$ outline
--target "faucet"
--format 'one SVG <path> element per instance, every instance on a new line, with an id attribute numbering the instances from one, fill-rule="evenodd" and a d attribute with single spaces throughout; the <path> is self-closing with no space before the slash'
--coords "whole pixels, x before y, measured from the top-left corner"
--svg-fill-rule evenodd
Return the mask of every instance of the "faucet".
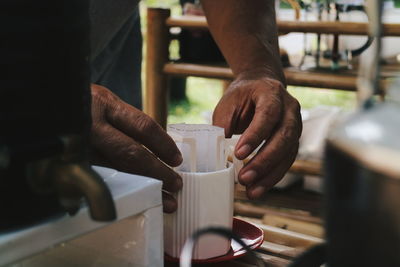
<path id="1" fill-rule="evenodd" d="M 85 156 L 83 137 L 76 135 L 72 136 L 61 137 L 64 145 L 64 149 L 63 154 L 31 162 L 28 167 L 28 181 L 34 191 L 40 194 L 54 192 L 58 194 L 60 203 L 67 212 L 71 215 L 76 214 L 80 207 L 82 198 L 86 198 L 92 219 L 100 221 L 110 221 L 116 219 L 116 212 L 112 196 L 107 186 L 102 179 L 91 167 Z"/>

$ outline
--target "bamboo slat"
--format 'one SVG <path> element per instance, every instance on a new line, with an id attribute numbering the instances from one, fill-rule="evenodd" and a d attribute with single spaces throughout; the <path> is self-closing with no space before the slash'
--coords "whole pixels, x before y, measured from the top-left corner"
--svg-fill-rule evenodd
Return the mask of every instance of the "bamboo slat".
<path id="1" fill-rule="evenodd" d="M 315 237 L 308 235 L 295 232 L 259 223 L 260 220 L 256 220 L 249 218 L 237 216 L 239 218 L 248 221 L 252 223 L 264 231 L 264 241 L 266 241 L 294 248 L 299 248 L 306 249 L 316 245 L 324 242 L 324 240 L 320 238 Z"/>
<path id="2" fill-rule="evenodd" d="M 285 21 L 281 20 L 277 22 L 279 32 L 282 33 L 296 32 L 309 33 L 332 34 L 355 35 L 368 35 L 368 24 L 366 23 L 347 22 L 325 21 Z M 205 17 L 199 16 L 190 16 L 186 15 L 186 16 L 171 17 L 167 19 L 166 24 L 170 27 L 192 28 L 201 29 L 207 29 L 208 25 Z M 383 24 L 383 36 L 400 36 L 400 24 Z"/>
<path id="3" fill-rule="evenodd" d="M 304 234 L 310 235 L 315 237 L 322 238 L 324 237 L 324 230 L 322 226 L 318 224 L 307 222 L 302 221 L 281 216 L 271 215 L 268 214 L 264 215 L 263 220 L 262 219 L 263 224 L 272 226 Z"/>
<path id="4" fill-rule="evenodd" d="M 357 76 L 353 74 L 335 73 L 311 71 L 303 71 L 292 67 L 284 69 L 287 84 L 289 85 L 309 87 L 319 88 L 336 89 L 344 90 L 349 91 L 357 91 Z"/>
<path id="5" fill-rule="evenodd" d="M 245 220 L 254 224 L 261 228 L 264 232 L 264 241 L 258 250 L 258 255 L 262 257 L 264 261 L 274 265 L 274 262 L 278 266 L 287 266 L 285 265 L 281 265 L 284 261 L 289 261 L 298 256 L 302 253 L 307 249 L 321 243 L 325 241 L 323 239 L 314 237 L 309 235 L 299 233 L 295 231 L 284 230 L 279 228 L 266 225 L 261 220 L 247 217 L 243 217 L 237 216 L 239 218 Z M 269 261 L 269 259 L 277 259 L 277 262 Z M 248 262 L 246 258 L 244 262 Z"/>
<path id="6" fill-rule="evenodd" d="M 259 207 L 252 204 L 247 204 L 239 202 L 234 202 L 234 210 L 235 214 L 243 216 L 259 218 L 263 218 L 265 214 L 274 215 L 283 217 L 300 221 L 318 224 L 322 225 L 322 220 L 318 217 L 313 216 L 309 213 L 305 211 L 297 210 L 280 210 L 272 208 L 263 207 Z"/>
<path id="7" fill-rule="evenodd" d="M 167 117 L 167 105 L 168 83 L 167 76 L 163 74 L 162 69 L 168 58 L 169 37 L 168 28 L 165 24 L 165 20 L 170 16 L 170 9 L 150 8 L 147 13 L 147 39 L 146 46 L 147 44 L 146 63 L 146 91 L 145 112 L 165 128 Z"/>
<path id="8" fill-rule="evenodd" d="M 305 249 L 298 248 L 294 248 L 266 241 L 265 240 L 258 250 L 269 253 L 274 254 L 279 256 L 292 258 L 296 257 L 305 251 L 303 250 Z"/>
<path id="9" fill-rule="evenodd" d="M 282 258 L 277 256 L 270 255 L 258 252 L 255 253 L 262 259 L 262 260 L 265 264 L 265 266 L 272 267 L 287 267 L 290 263 L 291 262 L 287 259 Z M 254 258 L 253 260 L 250 256 L 246 256 L 244 257 L 239 259 L 236 261 L 244 262 L 248 264 L 254 264 Z"/>
<path id="10" fill-rule="evenodd" d="M 346 35 L 368 35 L 368 24 L 366 23 L 347 22 L 327 21 L 278 21 L 278 29 L 280 33 L 298 32 L 307 33 L 333 34 Z M 383 36 L 400 36 L 400 24 L 383 24 Z"/>
<path id="11" fill-rule="evenodd" d="M 234 193 L 235 200 L 246 205 L 250 205 L 254 207 L 264 209 L 264 208 L 268 209 L 272 208 L 275 210 L 288 212 L 291 214 L 296 214 L 300 213 L 306 215 L 311 215 L 314 217 L 321 218 L 323 209 L 322 200 L 322 195 L 320 194 L 308 192 L 303 187 L 301 183 L 296 183 L 282 190 L 276 189 L 272 189 L 264 193 L 262 197 L 258 199 L 250 200 L 247 195 L 246 187 L 240 184 L 235 184 L 235 195 Z M 243 211 L 248 213 L 248 208 Z"/>
<path id="12" fill-rule="evenodd" d="M 303 86 L 332 89 L 338 89 L 350 91 L 356 91 L 356 75 L 334 73 L 303 71 L 298 70 L 294 68 L 287 68 L 284 69 L 287 85 Z M 166 74 L 178 76 L 190 76 L 221 79 L 233 79 L 234 77 L 233 73 L 228 67 L 224 67 L 205 65 L 185 63 L 166 63 L 163 69 Z"/>
<path id="13" fill-rule="evenodd" d="M 232 72 L 230 68 L 226 67 L 213 66 L 207 65 L 194 64 L 186 63 L 166 63 L 163 69 L 164 73 L 177 76 L 191 76 L 209 78 L 223 79 L 232 80 L 234 77 Z"/>
<path id="14" fill-rule="evenodd" d="M 322 162 L 318 161 L 312 161 L 300 160 L 296 160 L 293 164 L 290 169 L 290 172 L 292 172 L 300 174 L 304 174 L 320 176 L 323 174 L 322 166 Z"/>

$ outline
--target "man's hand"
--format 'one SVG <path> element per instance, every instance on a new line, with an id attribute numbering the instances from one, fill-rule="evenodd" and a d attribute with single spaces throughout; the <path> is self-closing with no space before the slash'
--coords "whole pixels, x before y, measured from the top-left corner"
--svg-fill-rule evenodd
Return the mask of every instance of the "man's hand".
<path id="1" fill-rule="evenodd" d="M 279 55 L 278 36 L 274 6 L 274 1 L 252 0 L 250 5 L 248 0 L 236 0 L 233 5 L 231 0 L 201 0 L 210 31 L 224 55 L 236 78 L 215 109 L 213 117 L 213 123 L 224 128 L 228 137 L 234 133 L 243 133 L 235 149 L 235 155 L 240 159 L 244 159 L 260 144 L 265 141 L 258 153 L 239 173 L 239 181 L 247 187 L 247 193 L 250 198 L 255 198 L 259 197 L 281 179 L 294 160 L 298 147 L 298 142 L 302 127 L 299 104 L 284 88 L 285 79 Z"/>
<path id="2" fill-rule="evenodd" d="M 248 198 L 257 198 L 274 185 L 282 178 L 293 162 L 297 153 L 302 126 L 299 103 L 285 89 L 281 82 L 261 74 L 242 74 L 232 83 L 218 104 L 213 115 L 213 124 L 225 128 L 226 136 L 243 133 L 235 148 L 235 156 L 239 159 L 246 159 L 262 142 L 266 141 L 257 153 L 242 169 L 239 174 L 239 180 L 247 189 Z"/>
<path id="3" fill-rule="evenodd" d="M 101 86 L 92 84 L 91 88 L 92 96 L 92 121 L 91 141 L 93 148 L 95 162 L 126 172 L 152 177 L 163 181 L 163 190 L 170 192 L 176 192 L 182 188 L 182 178 L 163 162 L 173 166 L 178 166 L 182 161 L 182 157 L 174 142 L 160 126 L 149 117 L 137 109 L 125 103 L 107 89 Z M 165 212 L 172 212 L 176 210 L 177 206 L 176 200 L 167 192 L 163 192 L 163 204 Z"/>

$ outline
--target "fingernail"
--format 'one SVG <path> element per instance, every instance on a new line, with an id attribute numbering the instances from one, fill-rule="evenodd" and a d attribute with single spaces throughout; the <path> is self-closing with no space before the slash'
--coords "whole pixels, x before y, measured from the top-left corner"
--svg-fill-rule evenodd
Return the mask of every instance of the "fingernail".
<path id="1" fill-rule="evenodd" d="M 258 198 L 262 196 L 262 195 L 265 191 L 265 187 L 261 186 L 259 186 L 255 187 L 252 191 L 252 194 L 253 198 Z"/>
<path id="2" fill-rule="evenodd" d="M 250 184 L 254 181 L 257 176 L 257 172 L 253 170 L 249 170 L 245 172 L 240 176 L 240 181 L 245 184 Z"/>
<path id="3" fill-rule="evenodd" d="M 163 211 L 166 213 L 172 213 L 176 211 L 177 209 L 177 202 L 173 200 L 168 200 L 170 199 L 166 200 L 164 198 L 163 202 L 164 200 Z"/>
<path id="4" fill-rule="evenodd" d="M 246 157 L 252 152 L 251 147 L 250 145 L 246 144 L 244 145 L 243 145 L 238 149 L 236 154 L 237 156 L 238 157 L 242 159 Z"/>

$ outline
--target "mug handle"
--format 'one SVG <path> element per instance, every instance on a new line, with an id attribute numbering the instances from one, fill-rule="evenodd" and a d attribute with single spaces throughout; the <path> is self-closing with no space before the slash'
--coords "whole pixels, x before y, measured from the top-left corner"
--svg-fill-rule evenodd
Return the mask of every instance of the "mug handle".
<path id="1" fill-rule="evenodd" d="M 196 154 L 197 149 L 196 144 L 196 140 L 192 137 L 184 137 L 175 133 L 171 132 L 168 132 L 168 133 L 173 140 L 177 143 L 178 142 L 186 144 L 188 144 L 190 148 L 190 172 L 197 172 L 197 152 Z"/>

